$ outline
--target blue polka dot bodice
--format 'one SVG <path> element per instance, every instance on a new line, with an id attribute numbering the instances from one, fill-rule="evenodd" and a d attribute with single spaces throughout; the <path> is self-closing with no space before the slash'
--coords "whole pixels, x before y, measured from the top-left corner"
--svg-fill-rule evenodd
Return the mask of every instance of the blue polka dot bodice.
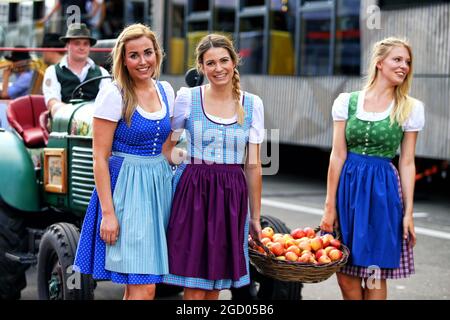
<path id="1" fill-rule="evenodd" d="M 185 127 L 189 134 L 187 134 L 188 146 L 188 155 L 191 157 L 216 163 L 231 164 L 240 164 L 244 163 L 245 152 L 249 139 L 250 128 L 252 123 L 253 109 L 253 96 L 244 93 L 242 103 L 245 114 L 244 121 L 242 125 L 236 122 L 229 124 L 223 124 L 215 122 L 206 116 L 203 106 L 201 87 L 192 88 L 191 112 L 189 117 L 186 121 Z"/>
<path id="2" fill-rule="evenodd" d="M 136 155 L 145 156 L 155 156 L 160 154 L 162 149 L 163 144 L 167 138 L 171 130 L 170 122 L 169 107 L 167 97 L 161 84 L 157 82 L 158 87 L 166 107 L 166 113 L 164 117 L 160 119 L 154 120 L 146 118 L 140 114 L 136 109 L 132 116 L 130 125 L 129 127 L 123 118 L 119 120 L 114 136 L 112 148 L 112 152 L 119 152 Z"/>

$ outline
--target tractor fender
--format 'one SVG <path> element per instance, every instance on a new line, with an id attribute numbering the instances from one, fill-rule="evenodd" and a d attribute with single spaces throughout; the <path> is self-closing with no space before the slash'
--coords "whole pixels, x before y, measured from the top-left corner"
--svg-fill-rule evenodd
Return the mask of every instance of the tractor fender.
<path id="1" fill-rule="evenodd" d="M 40 193 L 33 162 L 22 140 L 14 133 L 0 128 L 0 198 L 11 207 L 24 211 L 40 211 Z"/>

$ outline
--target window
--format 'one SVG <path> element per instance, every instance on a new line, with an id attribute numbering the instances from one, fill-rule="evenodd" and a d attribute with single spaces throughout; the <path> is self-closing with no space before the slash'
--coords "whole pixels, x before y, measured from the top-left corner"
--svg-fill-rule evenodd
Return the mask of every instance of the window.
<path id="1" fill-rule="evenodd" d="M 295 1 L 281 0 L 271 0 L 270 21 L 269 55 L 268 73 L 272 75 L 294 75 L 295 71 L 295 45 L 294 41 L 295 37 L 295 14 L 296 10 Z"/>
<path id="2" fill-rule="evenodd" d="M 359 17 L 360 0 L 339 0 L 337 3 L 336 28 L 335 53 L 334 68 L 334 74 L 352 74 L 359 75 L 360 71 L 360 40 Z"/>
<path id="3" fill-rule="evenodd" d="M 166 15 L 167 19 L 166 31 L 167 29 L 167 43 L 166 45 L 168 53 L 167 66 L 165 72 L 172 74 L 183 74 L 185 71 L 185 39 L 186 35 L 185 24 L 185 13 L 187 0 L 174 0 L 169 3 L 168 7 L 169 13 Z"/>
<path id="4" fill-rule="evenodd" d="M 235 30 L 235 11 L 237 3 L 237 0 L 215 0 L 214 14 L 213 25 L 213 30 L 221 32 L 233 33 Z"/>
<path id="5" fill-rule="evenodd" d="M 331 18 L 331 10 L 326 8 L 309 11 L 306 11 L 301 14 L 301 19 L 300 54 L 300 75 L 326 75 L 330 74 L 330 52 Z"/>
<path id="6" fill-rule="evenodd" d="M 241 57 L 241 65 L 239 69 L 241 73 L 254 74 L 263 74 L 263 69 L 264 31 L 264 16 L 255 16 L 251 17 L 242 18 L 240 22 L 239 43 L 239 53 Z"/>

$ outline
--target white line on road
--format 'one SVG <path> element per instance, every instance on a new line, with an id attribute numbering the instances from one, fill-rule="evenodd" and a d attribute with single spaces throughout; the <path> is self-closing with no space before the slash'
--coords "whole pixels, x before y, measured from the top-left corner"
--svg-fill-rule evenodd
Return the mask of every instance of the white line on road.
<path id="1" fill-rule="evenodd" d="M 267 199 L 263 198 L 261 202 L 263 206 L 264 205 L 282 209 L 311 214 L 316 215 L 323 215 L 323 209 L 319 209 L 311 207 L 282 202 L 275 200 Z M 415 228 L 416 234 L 419 234 L 437 238 L 445 239 L 450 240 L 450 233 L 445 232 L 416 226 Z"/>

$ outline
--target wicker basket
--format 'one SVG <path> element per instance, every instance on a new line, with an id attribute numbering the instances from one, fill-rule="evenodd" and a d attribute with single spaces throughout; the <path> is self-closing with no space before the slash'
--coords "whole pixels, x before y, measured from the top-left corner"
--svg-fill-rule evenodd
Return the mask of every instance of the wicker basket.
<path id="1" fill-rule="evenodd" d="M 339 260 L 327 264 L 319 265 L 310 264 L 299 262 L 295 262 L 276 259 L 274 255 L 270 252 L 268 248 L 260 243 L 258 244 L 263 247 L 267 254 L 263 254 L 255 250 L 249 246 L 249 255 L 251 264 L 256 268 L 259 273 L 272 278 L 283 281 L 292 281 L 306 283 L 316 283 L 321 282 L 329 278 L 343 266 L 346 264 L 349 256 L 349 250 L 345 245 L 341 245 L 341 250 L 343 253 L 343 257 Z"/>

